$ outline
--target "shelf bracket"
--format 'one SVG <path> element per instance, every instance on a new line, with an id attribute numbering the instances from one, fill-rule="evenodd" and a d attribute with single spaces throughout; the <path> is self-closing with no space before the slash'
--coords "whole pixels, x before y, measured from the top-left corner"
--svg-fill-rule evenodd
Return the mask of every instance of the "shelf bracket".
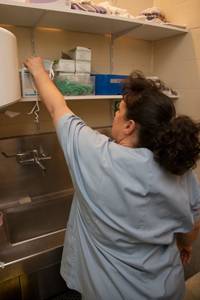
<path id="1" fill-rule="evenodd" d="M 44 11 L 43 13 L 31 28 L 31 35 L 32 51 L 32 55 L 35 56 L 36 56 L 35 53 L 35 46 L 34 35 L 34 31 L 37 27 L 40 21 L 48 11 L 48 10 Z"/>
<path id="2" fill-rule="evenodd" d="M 118 38 L 138 28 L 139 27 L 143 26 L 145 24 L 140 24 L 136 26 L 123 31 L 115 34 L 111 35 L 111 40 L 110 55 L 110 74 L 113 74 L 113 59 L 114 45 L 114 41 Z"/>
<path id="3" fill-rule="evenodd" d="M 114 41 L 118 38 L 138 28 L 139 27 L 143 26 L 145 24 L 140 24 L 136 26 L 126 30 L 113 35 L 111 35 L 111 39 L 110 56 L 110 74 L 113 74 L 113 59 L 114 45 Z M 115 116 L 115 112 L 117 105 L 119 105 L 120 100 L 115 100 L 111 101 L 111 125 L 113 124 L 114 116 Z"/>

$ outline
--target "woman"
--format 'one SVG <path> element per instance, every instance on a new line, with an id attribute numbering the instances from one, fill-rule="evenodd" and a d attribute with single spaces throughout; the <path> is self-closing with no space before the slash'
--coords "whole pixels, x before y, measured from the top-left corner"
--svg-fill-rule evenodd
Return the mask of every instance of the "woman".
<path id="1" fill-rule="evenodd" d="M 191 170 L 195 165 L 200 153 L 199 132 L 200 126 L 185 116 L 175 117 L 175 108 L 170 99 L 162 93 L 156 85 L 139 73 L 133 73 L 124 83 L 123 98 L 113 123 L 112 134 L 115 142 L 91 129 L 68 108 L 63 97 L 53 84 L 45 72 L 40 58 L 30 57 L 24 63 L 34 77 L 42 100 L 51 114 L 69 169 L 75 190 L 70 216 L 68 221 L 61 265 L 61 273 L 69 288 L 79 291 L 85 300 L 102 300 L 162 299 L 179 300 L 184 299 L 185 289 L 183 265 L 190 262 L 192 253 L 192 244 L 197 236 L 199 228 L 200 193 L 197 178 Z"/>

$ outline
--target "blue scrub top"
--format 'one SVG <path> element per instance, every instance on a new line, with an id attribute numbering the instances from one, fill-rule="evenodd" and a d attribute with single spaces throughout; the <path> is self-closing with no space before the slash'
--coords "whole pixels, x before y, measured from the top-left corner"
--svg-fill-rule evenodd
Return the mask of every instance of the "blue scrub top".
<path id="1" fill-rule="evenodd" d="M 154 161 L 152 152 L 144 148 L 128 148 L 112 142 L 109 138 L 90 128 L 79 118 L 71 114 L 66 114 L 60 118 L 57 127 L 57 135 L 65 156 L 74 186 L 75 192 L 67 227 L 61 266 L 61 274 L 69 288 L 77 290 L 88 300 L 149 300 L 161 299 L 180 300 L 184 298 L 185 290 L 184 274 L 179 252 L 177 248 L 174 233 L 179 232 L 185 233 L 193 230 L 194 222 L 199 221 L 200 197 L 199 183 L 194 173 L 190 171 L 181 176 L 173 175 L 167 172 Z"/>

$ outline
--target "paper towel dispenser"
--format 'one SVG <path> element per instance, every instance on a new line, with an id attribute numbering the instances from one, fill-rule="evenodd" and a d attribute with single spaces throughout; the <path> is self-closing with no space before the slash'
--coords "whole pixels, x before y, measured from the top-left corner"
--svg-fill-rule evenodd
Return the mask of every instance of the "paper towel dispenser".
<path id="1" fill-rule="evenodd" d="M 0 84 L 0 110 L 4 110 L 7 106 L 20 100 L 21 98 L 20 80 L 19 76 L 18 57 L 17 44 L 17 40 L 14 34 L 4 28 L 0 27 Z"/>

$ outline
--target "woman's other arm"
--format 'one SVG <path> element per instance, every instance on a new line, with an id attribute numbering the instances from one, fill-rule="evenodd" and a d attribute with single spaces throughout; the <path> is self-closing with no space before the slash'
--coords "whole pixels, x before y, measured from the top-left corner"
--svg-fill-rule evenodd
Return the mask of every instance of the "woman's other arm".
<path id="1" fill-rule="evenodd" d="M 198 235 L 200 226 L 200 220 L 194 224 L 194 229 L 192 232 L 186 233 L 176 233 L 177 245 L 178 248 L 180 252 L 181 260 L 183 265 L 190 263 L 192 256 L 192 245 L 193 243 L 196 239 Z"/>

